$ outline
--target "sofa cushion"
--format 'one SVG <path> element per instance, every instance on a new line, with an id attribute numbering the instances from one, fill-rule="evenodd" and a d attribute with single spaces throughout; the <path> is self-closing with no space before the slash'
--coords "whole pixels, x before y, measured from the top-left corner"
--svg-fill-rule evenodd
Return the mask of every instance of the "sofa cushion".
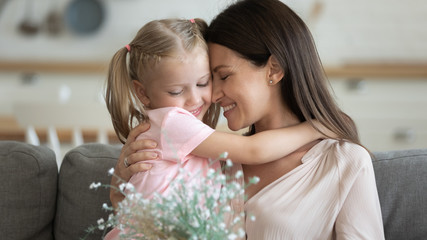
<path id="1" fill-rule="evenodd" d="M 58 169 L 54 152 L 46 147 L 36 146 L 21 142 L 9 141 L 0 141 L 0 211 L 1 215 L 0 220 L 0 238 L 9 240 L 20 239 L 40 239 L 42 240 L 53 239 L 53 221 L 55 214 L 56 195 L 57 185 Z"/>
<path id="2" fill-rule="evenodd" d="M 375 172 L 382 212 L 386 240 L 415 239 L 424 239 L 427 235 L 427 148 L 420 150 L 407 150 L 383 152 L 375 153 L 375 158 L 373 162 Z"/>
<path id="3" fill-rule="evenodd" d="M 65 156 L 61 165 L 58 183 L 58 188 L 57 209 L 54 229 L 55 239 L 66 240 L 71 240 L 80 239 L 86 236 L 86 230 L 91 226 L 96 226 L 98 219 L 108 217 L 109 213 L 102 209 L 102 204 L 105 203 L 111 205 L 109 198 L 109 188 L 89 189 L 90 184 L 94 182 L 100 182 L 104 184 L 110 184 L 111 177 L 108 173 L 108 170 L 114 167 L 120 153 L 120 146 L 114 146 L 95 143 L 84 144 L 69 151 Z M 103 231 L 98 231 L 90 235 L 85 239 L 101 239 Z"/>

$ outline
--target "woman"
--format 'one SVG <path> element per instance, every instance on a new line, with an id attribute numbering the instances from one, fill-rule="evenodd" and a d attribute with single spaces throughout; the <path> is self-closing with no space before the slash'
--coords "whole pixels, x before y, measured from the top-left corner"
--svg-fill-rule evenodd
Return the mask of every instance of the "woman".
<path id="1" fill-rule="evenodd" d="M 256 221 L 246 221 L 247 239 L 384 239 L 380 207 L 370 155 L 360 144 L 355 126 L 352 120 L 339 109 L 329 92 L 326 78 L 309 30 L 302 20 L 284 4 L 277 0 L 244 0 L 231 5 L 216 17 L 209 26 L 206 38 L 209 48 L 211 70 L 213 75 L 213 101 L 222 106 L 230 129 L 237 130 L 250 126 L 249 134 L 294 125 L 301 122 L 316 119 L 335 133 L 340 140 L 329 139 L 310 143 L 291 154 L 273 162 L 255 166 L 243 165 L 245 179 L 255 176 L 260 177 L 260 182 L 249 187 L 246 192 L 248 199 L 244 205 L 245 211 L 256 217 Z M 134 153 L 138 150 L 149 148 L 150 141 L 135 142 L 135 137 L 148 126 L 138 127 L 129 134 L 128 140 L 123 149 L 116 168 L 118 175 L 127 181 L 133 173 L 150 168 L 140 160 L 151 159 L 147 153 Z M 111 200 L 115 205 L 121 197 L 112 191 Z M 123 163 L 124 158 L 132 165 L 125 170 Z"/>

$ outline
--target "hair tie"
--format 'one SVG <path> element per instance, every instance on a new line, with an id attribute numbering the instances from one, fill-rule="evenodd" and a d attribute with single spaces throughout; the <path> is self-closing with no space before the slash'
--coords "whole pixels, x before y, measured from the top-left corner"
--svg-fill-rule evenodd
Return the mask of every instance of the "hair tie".
<path id="1" fill-rule="evenodd" d="M 190 19 L 191 24 L 192 23 L 195 23 L 195 20 L 194 19 Z"/>
<path id="2" fill-rule="evenodd" d="M 125 46 L 128 51 L 129 53 L 130 51 L 130 46 L 131 45 L 127 44 Z"/>

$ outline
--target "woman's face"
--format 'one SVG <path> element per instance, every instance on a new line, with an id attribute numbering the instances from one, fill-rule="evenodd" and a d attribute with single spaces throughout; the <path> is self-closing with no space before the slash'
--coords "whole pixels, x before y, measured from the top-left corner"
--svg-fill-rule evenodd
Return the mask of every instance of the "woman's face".
<path id="1" fill-rule="evenodd" d="M 232 50 L 218 44 L 209 43 L 209 52 L 210 66 L 213 77 L 213 83 L 212 102 L 218 102 L 224 110 L 224 116 L 227 120 L 229 128 L 234 131 L 250 126 L 258 121 L 271 109 L 269 106 L 271 95 L 268 83 L 268 74 L 267 67 L 260 67 L 256 66 L 247 60 L 240 57 Z"/>

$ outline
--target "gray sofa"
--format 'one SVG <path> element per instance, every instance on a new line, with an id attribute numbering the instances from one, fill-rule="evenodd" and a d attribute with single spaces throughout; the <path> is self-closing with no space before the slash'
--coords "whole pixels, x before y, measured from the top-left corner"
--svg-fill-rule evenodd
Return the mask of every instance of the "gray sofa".
<path id="1" fill-rule="evenodd" d="M 19 239 L 43 239 L 74 240 L 84 237 L 89 226 L 94 226 L 99 218 L 105 217 L 109 214 L 102 209 L 102 203 L 110 204 L 109 197 L 109 189 L 90 190 L 89 185 L 93 182 L 101 182 L 109 185 L 110 177 L 107 173 L 109 169 L 113 167 L 119 156 L 120 148 L 116 146 L 97 144 L 84 144 L 69 151 L 64 158 L 58 175 L 54 152 L 48 148 L 10 141 L 0 141 L 0 239 L 14 240 Z M 383 217 L 386 239 L 427 239 L 427 149 L 383 152 L 375 153 L 374 165 Z M 102 231 L 87 235 L 87 239 L 101 239 Z"/>

